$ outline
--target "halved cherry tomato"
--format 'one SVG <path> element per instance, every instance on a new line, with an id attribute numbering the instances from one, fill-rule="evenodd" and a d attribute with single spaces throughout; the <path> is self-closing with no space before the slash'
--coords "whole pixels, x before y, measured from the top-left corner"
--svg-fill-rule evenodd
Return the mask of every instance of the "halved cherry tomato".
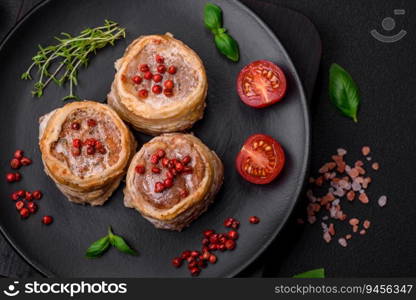
<path id="1" fill-rule="evenodd" d="M 256 108 L 261 108 L 269 106 L 281 100 L 285 96 L 287 85 L 286 77 L 282 69 L 270 61 L 264 60 L 260 60 L 251 63 L 242 69 L 237 80 L 237 91 L 242 101 L 249 106 Z"/>
<path id="2" fill-rule="evenodd" d="M 280 144 L 270 136 L 262 134 L 256 134 L 249 137 L 244 144 L 236 159 L 236 166 L 237 170 L 244 179 L 255 184 L 267 184 L 274 180 L 281 172 L 285 163 L 285 156 L 284 151 Z"/>

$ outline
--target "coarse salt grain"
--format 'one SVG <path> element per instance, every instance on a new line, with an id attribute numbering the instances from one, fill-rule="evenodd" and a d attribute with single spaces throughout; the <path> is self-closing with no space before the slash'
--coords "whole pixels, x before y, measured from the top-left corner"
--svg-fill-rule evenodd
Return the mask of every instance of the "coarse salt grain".
<path id="1" fill-rule="evenodd" d="M 334 193 L 334 195 L 339 197 L 343 197 L 345 194 L 344 190 L 342 188 L 338 188 Z"/>
<path id="2" fill-rule="evenodd" d="M 358 225 L 359 223 L 359 219 L 355 218 L 351 218 L 349 221 L 349 224 L 353 226 L 354 225 Z"/>
<path id="3" fill-rule="evenodd" d="M 371 150 L 370 147 L 366 146 L 365 145 L 362 149 L 362 153 L 365 157 L 366 156 L 370 153 Z"/>
<path id="4" fill-rule="evenodd" d="M 360 194 L 359 199 L 361 203 L 365 204 L 369 203 L 369 201 L 368 197 L 365 192 L 364 192 Z"/>
<path id="5" fill-rule="evenodd" d="M 353 201 L 355 197 L 355 195 L 354 191 L 349 191 L 347 194 L 347 198 L 349 201 Z"/>
<path id="6" fill-rule="evenodd" d="M 323 235 L 323 238 L 327 244 L 328 243 L 332 240 L 330 239 L 332 239 L 330 234 L 327 232 L 326 231 Z"/>
<path id="7" fill-rule="evenodd" d="M 351 187 L 352 187 L 353 191 L 359 191 L 361 190 L 361 186 L 358 182 L 354 181 Z"/>
<path id="8" fill-rule="evenodd" d="M 341 148 L 338 148 L 340 149 L 337 149 L 337 154 L 340 156 L 344 156 L 348 153 L 347 152 L 345 149 Z"/>
<path id="9" fill-rule="evenodd" d="M 316 178 L 310 177 L 309 181 L 311 185 L 319 187 L 316 192 L 312 190 L 308 190 L 306 194 L 309 201 L 307 209 L 307 219 L 310 224 L 317 222 L 317 215 L 319 211 L 325 211 L 329 213 L 321 217 L 321 221 L 326 221 L 330 218 L 345 221 L 348 217 L 343 211 L 341 205 L 341 200 L 345 195 L 347 200 L 352 201 L 357 197 L 360 202 L 365 204 L 369 203 L 369 199 L 366 193 L 368 186 L 372 181 L 371 177 L 363 177 L 367 170 L 364 162 L 372 160 L 369 155 L 371 151 L 370 147 L 364 146 L 361 150 L 366 159 L 356 161 L 352 167 L 344 162 L 344 157 L 348 152 L 341 148 L 337 149 L 337 155 L 332 155 L 332 161 L 323 164 L 319 170 L 320 176 Z M 358 233 L 364 235 L 371 224 L 369 220 L 365 220 L 362 224 L 361 228 L 359 228 L 360 221 L 356 218 L 349 218 L 348 220 L 352 227 L 352 232 Z M 332 241 L 332 237 L 335 236 L 335 229 L 333 223 L 320 222 L 323 232 L 323 239 L 328 243 Z M 345 236 L 338 239 L 338 243 L 343 247 L 347 247 L 347 240 L 352 239 L 352 234 L 346 234 Z M 381 206 L 386 205 L 387 197 L 382 195 L 377 203 Z M 325 187 L 328 183 L 327 193 L 322 196 L 321 187 Z M 369 166 L 374 169 L 379 168 L 378 163 L 374 163 Z"/>
<path id="10" fill-rule="evenodd" d="M 335 235 L 335 228 L 333 223 L 330 223 L 329 228 L 328 226 L 328 231 L 332 237 L 333 236 Z"/>
<path id="11" fill-rule="evenodd" d="M 378 204 L 380 207 L 384 207 L 386 205 L 387 201 L 387 197 L 385 195 L 381 196 L 378 200 Z"/>
<path id="12" fill-rule="evenodd" d="M 347 245 L 347 240 L 344 238 L 340 238 L 339 240 L 338 238 L 338 243 L 343 247 L 347 247 L 348 243 Z"/>
<path id="13" fill-rule="evenodd" d="M 365 164 L 360 160 L 357 160 L 354 165 L 356 167 L 361 167 Z"/>

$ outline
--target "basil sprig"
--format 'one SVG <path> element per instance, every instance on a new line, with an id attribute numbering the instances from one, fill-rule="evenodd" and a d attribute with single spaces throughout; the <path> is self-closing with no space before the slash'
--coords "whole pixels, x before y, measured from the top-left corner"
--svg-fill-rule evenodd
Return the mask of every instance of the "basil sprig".
<path id="1" fill-rule="evenodd" d="M 337 107 L 340 112 L 346 116 L 352 118 L 354 122 L 358 122 L 357 116 L 360 103 L 360 98 L 358 86 L 347 71 L 337 64 L 333 63 L 330 68 L 329 83 L 329 93 L 332 104 Z"/>
<path id="2" fill-rule="evenodd" d="M 325 278 L 325 270 L 322 268 L 317 269 L 312 270 L 302 273 L 298 274 L 292 277 L 295 278 Z"/>
<path id="3" fill-rule="evenodd" d="M 204 22 L 206 27 L 213 33 L 214 37 L 214 41 L 217 48 L 220 52 L 229 59 L 234 62 L 238 61 L 240 56 L 238 43 L 228 34 L 226 29 L 223 26 L 223 20 L 222 9 L 218 6 L 211 3 L 206 3 L 204 10 Z"/>
<path id="4" fill-rule="evenodd" d="M 111 245 L 117 249 L 121 252 L 126 253 L 132 255 L 137 255 L 137 252 L 129 247 L 128 245 L 122 237 L 114 234 L 112 231 L 111 227 L 109 227 L 107 236 L 101 238 L 90 245 L 86 252 L 86 258 L 97 258 L 103 255 L 108 249 L 110 245 Z"/>

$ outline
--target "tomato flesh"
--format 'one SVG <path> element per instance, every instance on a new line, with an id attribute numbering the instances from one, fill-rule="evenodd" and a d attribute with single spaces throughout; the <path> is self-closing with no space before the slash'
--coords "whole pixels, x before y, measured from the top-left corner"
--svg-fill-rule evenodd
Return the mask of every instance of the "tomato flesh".
<path id="1" fill-rule="evenodd" d="M 248 181 L 255 184 L 266 184 L 272 182 L 281 172 L 285 164 L 285 156 L 284 151 L 280 144 L 270 136 L 262 134 L 256 134 L 249 137 L 238 154 L 236 160 L 236 169 L 243 178 Z"/>
<path id="2" fill-rule="evenodd" d="M 260 60 L 251 63 L 243 68 L 240 72 L 237 81 L 237 91 L 242 101 L 250 107 L 261 108 L 269 106 L 282 100 L 286 93 L 287 85 L 286 77 L 282 69 L 270 61 L 264 60 Z"/>

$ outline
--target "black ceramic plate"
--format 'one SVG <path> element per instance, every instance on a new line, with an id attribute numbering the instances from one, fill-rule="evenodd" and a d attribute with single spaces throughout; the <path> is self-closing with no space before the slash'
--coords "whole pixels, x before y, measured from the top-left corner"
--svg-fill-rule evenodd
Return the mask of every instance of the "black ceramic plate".
<path id="1" fill-rule="evenodd" d="M 206 1 L 186 0 L 122 0 L 72 0 L 68 1 L 47 1 L 30 13 L 8 37 L 0 49 L 0 82 L 2 97 L 0 108 L 1 169 L 4 174 L 10 170 L 8 161 L 15 149 L 22 148 L 34 160 L 34 164 L 22 169 L 23 181 L 11 185 L 0 179 L 0 219 L 2 231 L 14 247 L 35 267 L 47 276 L 83 277 L 175 277 L 190 276 L 185 267 L 174 269 L 170 260 L 183 250 L 200 248 L 201 231 L 207 228 L 223 230 L 223 220 L 231 215 L 241 221 L 240 237 L 236 251 L 219 253 L 219 263 L 204 270 L 201 277 L 227 277 L 234 276 L 256 258 L 276 236 L 293 208 L 303 183 L 309 154 L 309 123 L 305 97 L 296 71 L 283 47 L 269 29 L 250 11 L 237 1 L 213 1 L 223 8 L 226 26 L 241 46 L 241 61 L 236 64 L 224 59 L 214 47 L 211 34 L 203 27 L 203 6 Z M 207 212 L 182 233 L 157 230 L 134 210 L 123 207 L 122 186 L 103 207 L 80 206 L 68 202 L 44 173 L 38 147 L 38 120 L 40 116 L 64 104 L 60 99 L 68 92 L 52 84 L 41 99 L 31 98 L 32 82 L 18 80 L 40 44 L 46 45 L 52 42 L 52 37 L 63 31 L 76 34 L 84 28 L 102 24 L 104 19 L 110 19 L 118 22 L 127 29 L 127 38 L 117 43 L 115 47 L 106 48 L 93 58 L 89 67 L 80 72 L 77 94 L 83 98 L 104 102 L 114 75 L 113 64 L 132 40 L 141 35 L 170 32 L 193 48 L 201 57 L 205 64 L 209 80 L 209 89 L 205 117 L 194 126 L 193 132 L 218 153 L 225 166 L 225 181 L 222 189 Z M 257 186 L 243 181 L 234 169 L 234 159 L 245 139 L 253 133 L 269 134 L 281 142 L 287 153 L 287 164 L 280 178 L 268 186 Z M 289 90 L 284 101 L 266 109 L 258 110 L 247 107 L 240 101 L 235 89 L 235 79 L 240 69 L 248 63 L 259 59 L 268 59 L 280 65 L 287 73 Z M 111 248 L 101 259 L 89 260 L 83 257 L 89 244 L 105 234 L 109 225 L 141 253 L 138 257 L 122 254 Z M 39 211 L 27 220 L 21 220 L 9 195 L 17 189 L 35 190 L 40 189 L 44 192 Z M 52 215 L 56 221 L 50 226 L 41 225 L 42 215 Z M 249 225 L 248 218 L 253 215 L 260 216 L 261 224 Z M 148 140 L 148 136 L 136 134 L 140 144 Z"/>

